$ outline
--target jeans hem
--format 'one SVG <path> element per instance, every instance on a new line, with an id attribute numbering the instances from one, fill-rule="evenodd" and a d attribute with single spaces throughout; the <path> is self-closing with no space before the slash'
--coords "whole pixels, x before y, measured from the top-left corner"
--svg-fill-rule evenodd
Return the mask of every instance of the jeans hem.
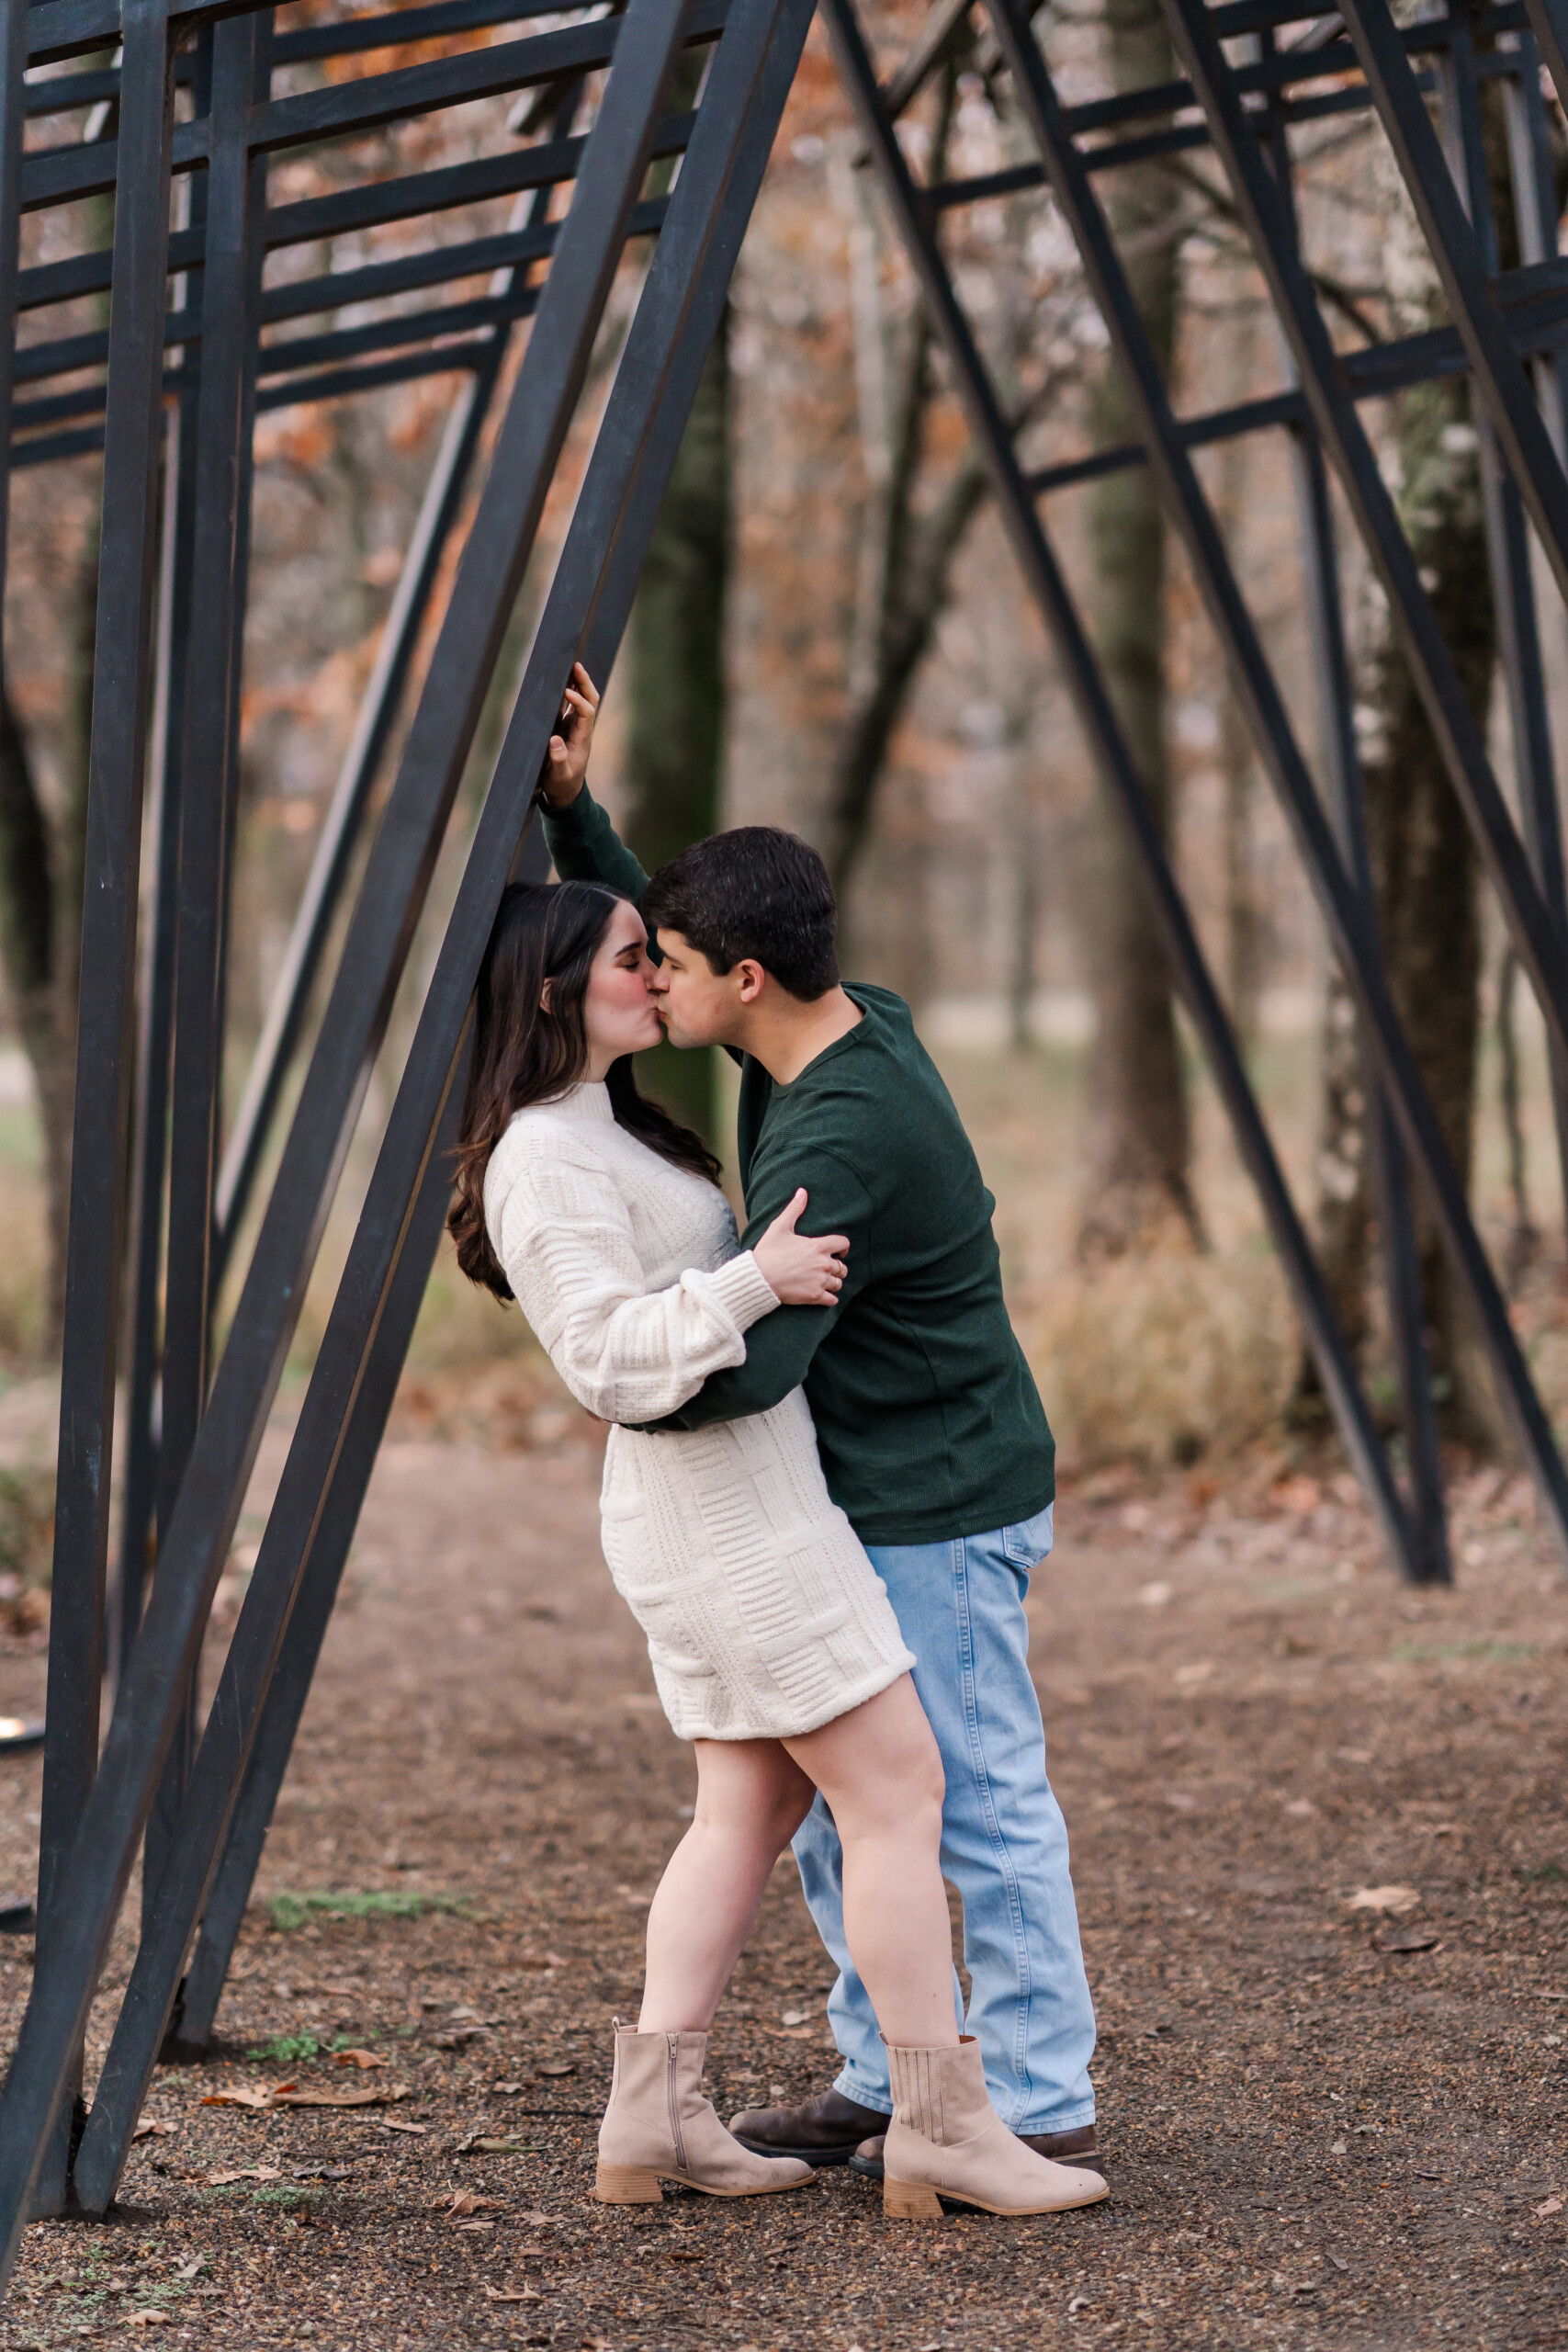
<path id="1" fill-rule="evenodd" d="M 886 2083 L 874 2083 L 856 2073 L 853 2066 L 846 2064 L 831 2087 L 842 2097 L 891 2119 L 892 2108 L 890 2086 Z"/>
<path id="2" fill-rule="evenodd" d="M 1095 2123 L 1097 2120 L 1095 2104 L 1091 2101 L 1063 2113 L 1059 2112 L 1036 2119 L 1028 2119 L 1009 2127 L 1019 2136 L 1027 2137 L 1072 2132 Z"/>

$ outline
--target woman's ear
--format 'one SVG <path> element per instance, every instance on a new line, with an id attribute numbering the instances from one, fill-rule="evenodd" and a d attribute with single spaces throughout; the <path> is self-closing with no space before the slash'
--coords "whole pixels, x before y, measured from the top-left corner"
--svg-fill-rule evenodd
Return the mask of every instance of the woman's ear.
<path id="1" fill-rule="evenodd" d="M 554 983 L 553 978 L 547 978 L 543 983 L 540 999 L 541 1009 L 547 1013 L 553 1012 L 553 996 Z"/>

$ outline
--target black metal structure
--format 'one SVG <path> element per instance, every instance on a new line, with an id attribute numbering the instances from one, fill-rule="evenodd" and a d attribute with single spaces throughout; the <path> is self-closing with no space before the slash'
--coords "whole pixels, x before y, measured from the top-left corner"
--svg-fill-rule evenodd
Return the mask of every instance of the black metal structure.
<path id="1" fill-rule="evenodd" d="M 82 1005 L 39 1882 L 39 1965 L 0 2108 L 0 2277 L 28 2214 L 113 2199 L 148 2079 L 166 2040 L 197 2052 L 206 2041 L 440 1232 L 476 966 L 507 873 L 542 855 L 528 824 L 533 788 L 572 662 L 611 669 L 648 541 L 795 67 L 812 0 L 454 0 L 297 25 L 253 0 L 0 0 L 0 447 L 14 468 L 101 447 L 105 455 Z M 1384 589 L 1502 914 L 1546 1020 L 1568 1158 L 1568 900 L 1536 609 L 1531 540 L 1568 593 L 1562 354 L 1568 348 L 1568 264 L 1558 257 L 1541 66 L 1568 102 L 1568 4 L 1504 0 L 1397 23 L 1384 0 L 1163 0 L 1185 79 L 1089 104 L 1064 104 L 1027 0 L 940 0 L 912 51 L 879 55 L 857 0 L 823 0 L 823 12 L 893 215 L 1106 788 L 1124 814 L 1153 906 L 1348 1446 L 1402 1572 L 1418 1581 L 1450 1575 L 1438 1457 L 1416 1283 L 1409 1186 L 1431 1202 L 1551 1521 L 1568 1547 L 1568 1478 L 1383 978 L 1370 884 L 1329 478 Z M 1147 464 L 1228 664 L 1357 1007 L 1379 1114 L 1380 1215 L 1400 1374 L 1406 1474 L 1396 1477 L 1319 1272 L 1042 514 L 1052 491 L 1120 465 Z M 460 381 L 243 1098 L 224 1132 L 220 1069 L 254 420 L 259 411 L 442 374 Z M 204 1722 L 194 1665 L 374 1060 L 615 280 L 629 239 L 654 240 L 231 1645 Z M 1138 443 L 1032 471 L 964 309 L 942 227 L 964 204 L 1033 187 L 1070 230 L 1138 424 Z M 1276 304 L 1291 373 L 1274 395 L 1182 419 L 1174 413 L 1105 217 L 1096 182 L 1120 164 L 1207 148 Z M 1482 449 L 1517 772 L 1517 826 L 1461 691 L 1362 421 L 1359 405 L 1436 375 L 1467 375 Z M 1357 108 L 1374 116 L 1408 187 L 1452 324 L 1403 342 L 1339 347 L 1301 255 L 1292 185 L 1296 125 Z M 1322 691 L 1317 770 L 1301 746 L 1193 460 L 1193 450 L 1238 433 L 1289 435 L 1300 496 L 1303 562 Z M 898 124 L 960 42 L 1033 157 L 984 179 L 921 186 Z M 482 97 L 528 90 L 527 127 L 494 154 L 398 179 L 356 175 L 367 129 Z M 89 2112 L 82 2098 L 82 2041 L 104 1953 L 144 1840 L 141 1941 Z M 1513 140 L 1523 261 L 1503 271 L 1478 139 L 1482 70 L 1502 77 Z M 113 190 L 114 243 L 17 266 L 21 213 Z M 267 283 L 267 257 L 391 220 L 430 232 L 399 259 Z M 269 201 L 267 160 L 291 147 L 338 142 L 340 183 L 326 197 Z M 214 1292 L 277 1151 L 227 1339 L 215 1363 Z M 107 1597 L 115 1392 L 123 1366 L 127 1456 L 113 1642 Z M 18 338 L 22 314 L 108 293 L 107 330 Z M 451 39 L 416 64 L 310 85 L 291 68 Z M 491 433 L 485 493 L 475 508 L 415 693 L 416 651 Z M 431 225 L 445 209 L 515 199 L 505 231 L 444 243 Z M 693 106 L 672 110 L 673 71 L 705 52 Z M 373 840 L 367 818 L 396 729 L 407 717 Z M 680 157 L 669 194 L 645 194 L 649 162 Z M 39 117 L 74 125 L 74 135 L 27 147 Z M 105 1669 L 115 1653 L 115 1704 L 99 1755 Z"/>

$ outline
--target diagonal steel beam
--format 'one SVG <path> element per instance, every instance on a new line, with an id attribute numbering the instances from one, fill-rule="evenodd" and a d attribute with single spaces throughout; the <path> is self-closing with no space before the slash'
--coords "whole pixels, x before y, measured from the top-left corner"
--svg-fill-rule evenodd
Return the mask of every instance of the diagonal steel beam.
<path id="1" fill-rule="evenodd" d="M 580 648 L 611 651 L 600 622 L 610 594 L 638 570 L 809 21 L 810 0 L 740 0 L 713 70 L 663 238 L 639 300 L 419 1021 L 231 1648 L 243 1665 L 225 1679 L 190 1788 L 189 1830 L 155 1898 L 156 1925 L 140 1954 L 109 2061 L 103 2130 L 96 2105 L 75 2175 L 81 2197 L 96 2211 L 113 2190 L 178 1968 L 212 1876 L 280 1646 L 288 1639 L 303 1577 L 311 1579 L 303 1623 L 318 1645 L 342 1556 L 335 1544 L 317 1566 L 313 1548 L 355 1420 L 364 1381 L 407 1248 L 412 1205 L 427 1189 L 437 1136 L 460 1070 L 473 987 L 508 872 L 515 861 L 564 684 Z M 280 1770 L 315 1657 L 309 1638 L 293 1651 L 272 1765 Z"/>
<path id="2" fill-rule="evenodd" d="M 38 1973 L 0 2105 L 0 2279 L 10 2268 L 41 2153 L 62 2098 L 129 1873 L 289 1343 L 354 1121 L 384 1029 L 502 639 L 586 372 L 637 192 L 660 89 L 679 43 L 682 0 L 630 0 L 593 135 L 592 165 L 580 177 L 467 548 L 369 865 L 265 1218 L 164 1546 L 148 1611 L 118 1697 L 97 1777 L 51 1905 L 59 1921 L 48 1970 Z M 168 198 L 165 163 L 155 251 L 141 252 L 135 322 L 153 423 L 156 419 Z M 148 667 L 139 640 L 99 639 L 139 691 Z M 100 1325 L 116 1293 L 114 1259 L 106 1251 L 88 1298 Z M 102 1075 L 85 1056 L 79 1132 L 96 1115 Z M 113 1366 L 100 1341 L 97 1435 L 101 1448 Z M 109 1153 L 78 1154 L 84 1186 L 117 1164 Z M 123 898 L 137 861 L 120 855 L 110 868 Z M 118 740 L 124 758 L 139 758 L 140 731 L 125 725 Z M 126 101 L 128 134 L 144 138 L 144 109 Z M 120 196 L 123 221 L 137 220 L 134 179 Z M 130 257 L 115 300 L 133 283 Z"/>
<path id="3" fill-rule="evenodd" d="M 1402 1564 L 1414 1555 L 1407 1514 L 1252 1089 L 1237 1046 L 1091 648 L 1030 492 L 1004 416 L 891 124 L 883 111 L 869 52 L 851 0 L 824 0 L 829 34 L 863 133 L 875 159 L 898 232 L 953 371 L 954 386 L 990 473 L 1004 525 L 1062 664 L 1064 678 L 1099 774 L 1127 824 L 1182 998 L 1202 1044 L 1243 1159 L 1255 1184 L 1342 1441 L 1364 1484 L 1391 1551 Z"/>
<path id="4" fill-rule="evenodd" d="M 1509 337 L 1496 300 L 1481 242 L 1463 204 L 1386 0 L 1344 0 L 1340 10 L 1427 241 L 1454 322 L 1463 342 L 1476 387 L 1563 595 L 1568 602 L 1568 482 L 1542 420 L 1533 388 Z"/>
<path id="5" fill-rule="evenodd" d="M 424 494 L 354 729 L 322 825 L 289 941 L 225 1150 L 217 1189 L 215 1245 L 220 1279 L 245 1210 L 289 1064 L 299 1044 L 310 1000 L 372 789 L 409 677 L 415 650 L 465 498 L 491 406 L 509 349 L 509 331 L 492 328 L 471 377 L 458 390 Z M 567 131 L 581 102 L 582 82 L 574 76 L 564 87 L 553 121 L 558 134 Z M 543 228 L 553 183 L 535 188 L 526 209 L 529 227 Z M 558 149 L 582 144 L 557 136 Z M 683 117 L 682 152 L 691 119 Z"/>
<path id="6" fill-rule="evenodd" d="M 1168 516 L 1182 539 L 1258 751 L 1296 839 L 1337 956 L 1375 1048 L 1408 1151 L 1427 1185 L 1454 1271 L 1471 1297 L 1501 1393 L 1563 1549 L 1568 1555 L 1568 1476 L 1432 1108 L 1388 992 L 1367 897 L 1348 870 L 1329 825 L 1183 436 L 1173 415 L 1156 361 L 1081 157 L 1066 129 L 1055 89 L 1019 0 L 986 0 L 1021 103 L 1038 144 L 1123 375 Z M 1544 923 L 1550 922 L 1505 811 L 1511 849 Z M 1551 938 L 1561 963 L 1563 936 L 1552 927 Z M 1416 1562 L 1412 1573 L 1425 1577 L 1427 1564 Z"/>
<path id="7" fill-rule="evenodd" d="M 162 317 L 170 196 L 173 76 L 165 0 L 126 0 L 123 78 L 127 128 L 117 214 L 85 854 L 74 1131 L 93 1145 L 73 1154 L 39 1887 L 39 1973 L 46 1983 L 71 1955 L 72 1930 L 61 1913 L 61 1885 L 96 1770 L 105 1645 L 104 1608 L 128 1135 L 135 1073 L 134 985 L 142 788 L 152 698 L 150 653 L 156 605 L 157 483 L 162 426 Z M 58 2124 L 39 2189 L 43 2208 L 55 2211 L 64 2192 L 62 2100 L 79 2069 L 81 2019 L 58 2048 L 49 2111 L 35 2114 L 27 2177 L 15 2182 L 17 2228 L 25 2217 L 48 2131 Z"/>
<path id="8" fill-rule="evenodd" d="M 1282 197 L 1241 104 L 1202 0 L 1163 0 L 1169 27 L 1204 109 L 1257 264 L 1268 283 L 1320 437 L 1383 589 L 1415 682 L 1556 1050 L 1568 1053 L 1568 950 L 1530 869 L 1371 447 L 1292 242 Z"/>

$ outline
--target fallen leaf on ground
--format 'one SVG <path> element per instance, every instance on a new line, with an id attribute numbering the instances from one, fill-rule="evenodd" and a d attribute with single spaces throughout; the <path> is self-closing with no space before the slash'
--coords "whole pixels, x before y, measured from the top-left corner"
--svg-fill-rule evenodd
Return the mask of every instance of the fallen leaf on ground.
<path id="1" fill-rule="evenodd" d="M 538 2152 L 530 2145 L 513 2138 L 484 2135 L 473 2137 L 460 2145 L 458 2153 L 468 2152 L 494 2154 Z"/>
<path id="2" fill-rule="evenodd" d="M 1562 2211 L 1564 2202 L 1563 2198 L 1553 2196 L 1532 2209 L 1533 2218 L 1541 2219 L 1549 2218 Z"/>
<path id="3" fill-rule="evenodd" d="M 271 2109 L 284 2093 L 293 2091 L 294 2084 L 287 2084 L 275 2090 L 265 2086 L 254 2088 L 241 2086 L 205 2095 L 199 2103 L 204 2105 L 232 2106 L 256 2111 L 265 2111 Z"/>
<path id="4" fill-rule="evenodd" d="M 504 2211 L 504 2200 L 480 2195 L 469 2189 L 465 2188 L 447 2193 L 431 2200 L 431 2210 L 440 2210 L 451 2218 L 472 2215 L 485 2210 Z"/>
<path id="5" fill-rule="evenodd" d="M 525 2286 L 520 2289 L 508 2288 L 497 2289 L 485 2281 L 483 2288 L 484 2296 L 492 2302 L 513 2304 L 543 2300 L 536 2290 Z"/>
<path id="6" fill-rule="evenodd" d="M 131 2135 L 133 2143 L 152 2136 L 173 2136 L 176 2127 L 164 2121 L 144 2119 L 137 2124 Z"/>
<path id="7" fill-rule="evenodd" d="M 1182 1688 L 1193 1687 L 1208 1679 L 1215 1671 L 1213 1660 L 1201 1660 L 1178 1668 L 1172 1678 L 1176 1685 Z"/>
<path id="8" fill-rule="evenodd" d="M 493 2231 L 495 2223 L 487 2218 L 455 2222 L 453 2225 L 457 2231 L 470 2233 Z"/>
<path id="9" fill-rule="evenodd" d="M 248 2179 L 265 2181 L 276 2180 L 281 2177 L 280 2168 L 272 2166 L 262 2166 L 211 2172 L 206 2177 L 208 2186 L 220 2187 Z"/>
<path id="10" fill-rule="evenodd" d="M 333 2052 L 335 2063 L 341 2065 L 354 2066 L 363 2070 L 387 2067 L 390 2062 L 385 2057 L 365 2049 L 355 2048 Z"/>
<path id="11" fill-rule="evenodd" d="M 315 2163 L 290 2167 L 291 2177 L 298 2180 L 318 2179 L 333 2180 L 351 2177 L 352 2165 L 345 2164 Z"/>
<path id="12" fill-rule="evenodd" d="M 572 2075 L 578 2070 L 574 2062 L 558 2061 L 542 2064 L 535 2070 L 537 2075 L 543 2077 L 561 2077 Z"/>
<path id="13" fill-rule="evenodd" d="M 704 2258 L 703 2251 L 696 2249 L 672 2248 L 666 2251 L 666 2259 L 672 2264 L 686 2264 L 701 2262 Z"/>
<path id="14" fill-rule="evenodd" d="M 804 2039 L 812 2038 L 815 2029 L 808 2026 L 795 2027 L 780 2026 L 764 2029 L 773 2038 L 794 2039 Z"/>
<path id="15" fill-rule="evenodd" d="M 1418 1890 L 1396 1883 L 1371 1888 L 1360 1888 L 1348 1899 L 1348 1907 L 1354 1910 L 1367 1910 L 1381 1913 L 1401 1913 L 1416 1906 L 1420 1900 Z"/>
<path id="16" fill-rule="evenodd" d="M 125 2313 L 125 2324 L 133 2326 L 146 2326 L 168 2324 L 172 2315 L 167 2311 L 154 2307 L 150 2307 Z"/>
<path id="17" fill-rule="evenodd" d="M 284 2090 L 276 2095 L 274 2104 L 286 2107 L 336 2109 L 360 2108 L 400 2099 L 412 2096 L 410 2086 L 394 2084 L 344 2091 Z"/>
<path id="18" fill-rule="evenodd" d="M 400 2133 L 415 2136 L 426 2136 L 429 2127 L 423 2124 L 415 2123 L 398 2119 L 379 2119 L 376 2127 L 380 2131 L 389 2133 Z"/>
<path id="19" fill-rule="evenodd" d="M 1403 1934 L 1374 1939 L 1374 1949 L 1382 1953 L 1411 1953 L 1441 1949 L 1440 1939 L 1435 1935 L 1413 1931 Z"/>
<path id="20" fill-rule="evenodd" d="M 1310 1799 L 1300 1798 L 1288 1801 L 1282 1809 L 1286 1815 L 1297 1817 L 1308 1817 L 1315 1815 L 1318 1809 Z"/>
<path id="21" fill-rule="evenodd" d="M 520 2094 L 525 2086 L 519 2081 L 508 2081 L 491 2085 L 494 2095 L 502 2096 Z"/>

